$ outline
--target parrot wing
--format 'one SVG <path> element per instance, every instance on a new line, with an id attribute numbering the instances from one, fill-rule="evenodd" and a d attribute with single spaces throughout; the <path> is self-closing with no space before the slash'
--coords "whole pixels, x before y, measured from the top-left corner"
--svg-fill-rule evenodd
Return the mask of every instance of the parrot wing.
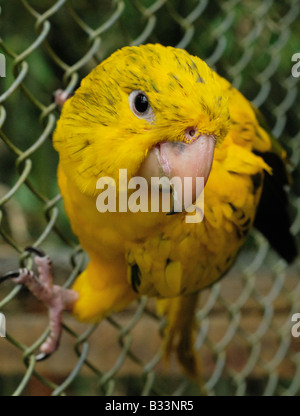
<path id="1" fill-rule="evenodd" d="M 273 136 L 263 115 L 258 109 L 252 106 L 260 125 L 268 134 L 271 141 L 271 151 L 265 152 L 254 152 L 258 155 L 272 168 L 272 175 L 265 171 L 261 198 L 257 210 L 254 225 L 267 239 L 272 247 L 277 251 L 279 255 L 289 263 L 293 262 L 298 253 L 295 237 L 290 233 L 291 221 L 291 208 L 288 197 L 286 187 L 292 183 L 292 179 L 288 169 L 291 165 L 285 151 L 281 146 L 278 140 Z"/>
<path id="2" fill-rule="evenodd" d="M 289 183 L 289 177 L 284 160 L 280 158 L 278 154 L 270 152 L 258 153 L 272 169 L 272 175 L 265 171 L 262 193 L 255 217 L 254 226 L 266 237 L 270 244 L 278 253 L 282 257 L 290 264 L 295 259 L 298 253 L 295 239 L 290 230 L 291 223 L 290 216 L 290 207 L 285 188 Z"/>

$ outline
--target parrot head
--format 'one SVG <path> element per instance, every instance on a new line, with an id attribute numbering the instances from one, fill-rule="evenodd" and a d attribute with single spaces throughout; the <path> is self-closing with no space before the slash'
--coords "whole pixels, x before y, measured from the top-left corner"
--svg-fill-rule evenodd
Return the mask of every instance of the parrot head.
<path id="1" fill-rule="evenodd" d="M 183 50 L 159 45 L 143 45 L 136 47 L 126 47 L 117 51 L 93 70 L 83 81 L 73 97 L 66 101 L 54 135 L 54 145 L 60 154 L 60 161 L 66 172 L 72 172 L 73 179 L 81 192 L 91 196 L 96 194 L 96 182 L 100 177 L 109 176 L 117 181 L 119 169 L 127 169 L 128 178 L 135 176 L 143 176 L 149 183 L 152 177 L 203 177 L 206 184 L 212 165 L 215 147 L 218 147 L 226 135 L 229 128 L 229 116 L 228 105 L 217 76 L 200 58 L 193 57 Z M 195 182 L 191 182 L 193 201 L 197 198 Z"/>

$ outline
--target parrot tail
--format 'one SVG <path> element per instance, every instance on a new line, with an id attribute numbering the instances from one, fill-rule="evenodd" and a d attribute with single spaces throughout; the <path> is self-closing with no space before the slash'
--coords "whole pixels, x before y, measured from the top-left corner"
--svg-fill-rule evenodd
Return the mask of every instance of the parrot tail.
<path id="1" fill-rule="evenodd" d="M 176 353 L 179 364 L 181 365 L 188 376 L 199 381 L 200 372 L 200 361 L 194 348 L 196 323 L 195 318 L 195 312 L 198 301 L 198 293 L 195 294 L 162 300 L 157 300 L 157 313 L 166 317 L 167 323 L 163 333 L 164 338 L 163 345 L 163 354 L 166 361 L 169 361 L 172 352 Z"/>

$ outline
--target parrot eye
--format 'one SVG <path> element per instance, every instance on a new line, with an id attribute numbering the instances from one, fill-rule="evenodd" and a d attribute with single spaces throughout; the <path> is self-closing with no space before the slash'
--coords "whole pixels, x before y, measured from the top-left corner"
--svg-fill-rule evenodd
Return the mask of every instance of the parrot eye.
<path id="1" fill-rule="evenodd" d="M 138 118 L 144 119 L 148 121 L 148 122 L 152 122 L 154 119 L 154 114 L 149 102 L 149 100 L 147 96 L 144 92 L 137 90 L 136 91 L 132 91 L 129 95 L 129 104 L 132 111 Z"/>
<path id="2" fill-rule="evenodd" d="M 143 94 L 139 93 L 140 94 L 136 95 L 134 102 L 134 106 L 137 112 L 140 113 L 145 113 L 147 110 L 149 106 L 148 98 Z"/>

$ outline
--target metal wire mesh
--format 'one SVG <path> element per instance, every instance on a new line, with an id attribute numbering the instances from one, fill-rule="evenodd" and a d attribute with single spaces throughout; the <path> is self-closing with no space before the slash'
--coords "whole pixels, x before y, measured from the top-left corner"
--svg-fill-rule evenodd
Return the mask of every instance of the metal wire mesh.
<path id="1" fill-rule="evenodd" d="M 187 49 L 190 53 L 200 56 L 244 93 L 265 114 L 274 135 L 286 148 L 294 165 L 294 183 L 289 195 L 293 205 L 293 234 L 300 235 L 300 164 L 299 85 L 291 73 L 291 58 L 299 47 L 299 20 L 300 4 L 298 0 L 274 1 L 233 0 L 225 1 L 111 0 L 97 1 L 12 0 L 1 2 L 1 30 L 0 49 L 6 60 L 6 77 L 1 78 L 0 113 L 0 194 L 1 274 L 20 264 L 32 267 L 31 259 L 23 253 L 25 245 L 41 246 L 52 256 L 58 278 L 68 286 L 83 267 L 85 258 L 67 227 L 55 180 L 57 157 L 51 145 L 51 136 L 59 113 L 52 94 L 58 87 L 72 93 L 81 77 L 118 47 L 149 42 L 157 42 Z M 184 377 L 173 361 L 167 371 L 161 363 L 159 330 L 164 323 L 155 315 L 152 303 L 144 299 L 123 313 L 113 316 L 96 326 L 84 326 L 66 318 L 60 351 L 44 363 L 35 363 L 34 352 L 48 334 L 47 318 L 23 288 L 7 283 L 1 287 L 0 309 L 7 317 L 7 337 L 0 339 L 0 394 L 106 394 L 175 394 L 198 394 L 197 387 Z M 291 315 L 300 311 L 299 262 L 289 268 L 271 249 L 263 237 L 254 231 L 228 277 L 203 293 L 197 316 L 199 327 L 196 344 L 203 363 L 203 376 L 208 394 L 300 395 L 300 338 L 291 337 Z"/>

